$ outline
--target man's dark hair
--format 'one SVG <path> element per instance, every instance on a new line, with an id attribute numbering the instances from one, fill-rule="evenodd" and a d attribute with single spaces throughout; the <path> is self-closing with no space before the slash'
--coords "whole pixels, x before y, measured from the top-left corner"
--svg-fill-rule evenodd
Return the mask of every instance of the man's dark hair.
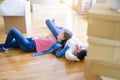
<path id="1" fill-rule="evenodd" d="M 81 60 L 84 60 L 85 56 L 87 56 L 87 50 L 82 50 L 81 52 L 77 54 L 77 58 Z"/>

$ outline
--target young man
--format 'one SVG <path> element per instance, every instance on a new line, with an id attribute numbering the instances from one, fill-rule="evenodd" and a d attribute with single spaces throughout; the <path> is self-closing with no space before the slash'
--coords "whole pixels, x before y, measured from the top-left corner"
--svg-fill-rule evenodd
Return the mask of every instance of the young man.
<path id="1" fill-rule="evenodd" d="M 66 50 L 65 55 L 66 59 L 74 61 L 79 61 L 84 59 L 87 54 L 87 46 L 88 48 L 87 44 L 84 43 L 79 40 L 75 37 L 74 36 L 66 42 L 66 46 L 64 46 L 69 48 L 67 49 Z"/>

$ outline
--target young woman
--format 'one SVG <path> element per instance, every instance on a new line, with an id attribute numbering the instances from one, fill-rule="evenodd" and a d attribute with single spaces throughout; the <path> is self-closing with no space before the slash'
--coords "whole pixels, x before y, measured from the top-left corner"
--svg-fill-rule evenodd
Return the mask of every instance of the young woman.
<path id="1" fill-rule="evenodd" d="M 10 29 L 10 31 L 8 33 L 6 40 L 4 44 L 0 44 L 0 52 L 4 52 L 8 51 L 9 48 L 19 48 L 26 52 L 35 51 L 38 53 L 39 52 L 43 52 L 48 51 L 46 52 L 51 52 L 55 50 L 57 48 L 63 47 L 66 41 L 72 37 L 72 33 L 69 31 L 65 29 L 61 29 L 61 28 L 55 26 L 55 24 L 52 24 L 52 26 L 50 25 L 46 25 L 49 27 L 47 28 L 52 28 L 56 34 L 55 37 L 47 37 L 38 39 L 28 38 L 24 38 L 24 37 L 21 33 L 20 31 L 15 28 Z M 46 20 L 46 24 L 48 21 L 48 23 L 52 20 Z"/>

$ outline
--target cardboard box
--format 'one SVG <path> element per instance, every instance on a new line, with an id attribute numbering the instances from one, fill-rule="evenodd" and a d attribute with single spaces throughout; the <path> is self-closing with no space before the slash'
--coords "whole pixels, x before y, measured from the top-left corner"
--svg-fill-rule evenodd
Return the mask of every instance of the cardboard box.
<path id="1" fill-rule="evenodd" d="M 85 60 L 85 66 L 84 70 L 85 72 L 85 76 L 86 80 L 120 80 L 120 75 L 119 77 L 120 69 L 120 64 L 114 64 L 116 63 L 102 61 L 96 60 L 92 60 L 86 57 Z"/>
<path id="2" fill-rule="evenodd" d="M 25 33 L 27 32 L 26 26 L 27 28 L 26 23 L 25 16 L 3 16 L 5 28 L 5 32 L 7 33 L 8 32 L 10 28 L 16 28 L 22 32 Z"/>
<path id="3" fill-rule="evenodd" d="M 108 77 L 110 78 L 114 78 L 116 80 L 120 80 L 119 74 L 120 72 L 120 13 L 116 11 L 111 10 L 111 9 L 108 5 L 99 3 L 97 3 L 88 13 L 88 40 L 89 46 L 87 55 L 87 59 L 85 59 L 86 67 L 85 65 L 86 70 L 85 71 L 86 79 L 89 80 L 100 80 L 98 79 L 89 79 L 95 77 L 97 76 L 95 75 Z M 104 80 L 103 78 L 102 80 Z"/>
<path id="4" fill-rule="evenodd" d="M 120 13 L 116 11 L 110 9 L 110 7 L 108 5 L 97 3 L 94 7 L 89 10 L 88 15 L 88 34 L 87 32 L 88 36 L 89 36 L 101 38 L 116 40 L 119 40 L 120 42 L 120 35 L 119 37 L 120 33 Z"/>
<path id="5" fill-rule="evenodd" d="M 7 33 L 8 32 L 10 28 L 16 28 L 22 32 L 22 33 L 26 33 L 28 30 L 29 28 L 30 30 L 31 24 L 31 18 L 30 5 L 30 0 L 28 0 L 26 4 L 25 5 L 25 11 L 24 9 L 25 14 L 23 15 L 15 15 L 3 16 L 4 23 L 5 27 L 5 32 Z"/>
<path id="6" fill-rule="evenodd" d="M 102 80 L 101 76 L 93 73 L 92 70 L 92 61 L 86 57 L 85 59 L 85 63 L 84 72 L 85 80 Z"/>
<path id="7" fill-rule="evenodd" d="M 106 4 L 97 3 L 89 12 L 88 17 L 89 21 L 88 22 L 88 42 L 90 45 L 88 51 L 88 57 L 91 59 L 106 61 L 109 61 L 120 62 L 120 53 L 119 55 L 120 49 L 120 13 L 119 13 L 116 11 L 111 10 L 109 6 Z"/>
<path id="8" fill-rule="evenodd" d="M 87 57 L 93 60 L 97 60 L 111 62 L 120 63 L 120 41 L 106 39 L 93 37 L 88 37 L 88 41 L 90 45 L 89 45 Z"/>

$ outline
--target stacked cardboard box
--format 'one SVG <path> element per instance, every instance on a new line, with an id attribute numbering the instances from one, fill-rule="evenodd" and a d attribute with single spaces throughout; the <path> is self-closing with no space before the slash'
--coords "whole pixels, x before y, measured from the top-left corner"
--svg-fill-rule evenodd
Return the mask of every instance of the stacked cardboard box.
<path id="1" fill-rule="evenodd" d="M 111 9 L 107 4 L 103 4 L 97 3 L 88 13 L 88 41 L 89 45 L 88 54 L 86 58 L 86 63 L 88 64 L 91 60 L 91 71 L 92 73 L 97 75 L 111 77 L 111 78 L 120 79 L 119 75 L 120 71 L 120 39 L 120 13 L 116 11 L 111 10 Z M 87 79 L 90 80 L 94 80 L 92 79 Z"/>

